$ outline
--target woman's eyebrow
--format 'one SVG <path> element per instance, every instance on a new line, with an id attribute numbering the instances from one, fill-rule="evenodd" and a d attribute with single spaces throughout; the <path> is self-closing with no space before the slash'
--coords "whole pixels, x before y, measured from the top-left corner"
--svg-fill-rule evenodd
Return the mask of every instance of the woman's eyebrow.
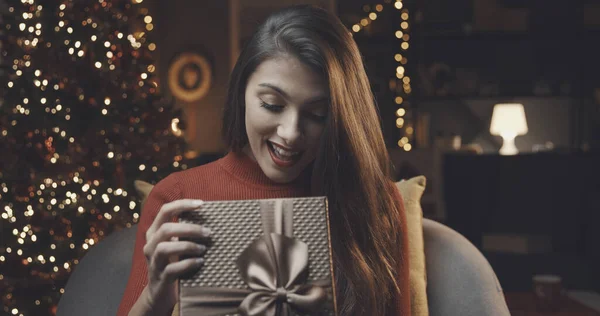
<path id="1" fill-rule="evenodd" d="M 277 86 L 269 83 L 260 83 L 259 86 L 264 87 L 270 88 L 279 94 L 288 101 L 290 98 L 289 96 L 284 90 Z M 306 101 L 304 104 L 313 104 L 323 102 L 325 102 L 329 100 L 329 96 L 317 96 Z"/>
<path id="2" fill-rule="evenodd" d="M 284 98 L 289 100 L 289 95 L 284 91 L 280 88 L 274 85 L 267 83 L 259 83 L 261 84 L 257 84 L 262 87 L 266 87 L 271 89 L 275 91 L 279 94 Z"/>

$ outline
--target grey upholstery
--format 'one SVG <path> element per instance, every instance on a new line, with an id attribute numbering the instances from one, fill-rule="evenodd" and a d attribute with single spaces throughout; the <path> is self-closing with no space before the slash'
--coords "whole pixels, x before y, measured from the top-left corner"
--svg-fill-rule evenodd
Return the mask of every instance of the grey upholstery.
<path id="1" fill-rule="evenodd" d="M 57 315 L 82 315 L 93 316 L 116 315 L 119 303 L 124 292 L 131 268 L 132 256 L 137 229 L 137 224 L 131 228 L 112 233 L 90 250 L 75 268 L 66 285 L 65 292 L 58 303 Z"/>
<path id="2" fill-rule="evenodd" d="M 423 224 L 428 284 L 428 295 L 430 315 L 435 316 L 491 316 L 510 315 L 507 308 L 501 288 L 494 272 L 488 262 L 478 250 L 462 236 L 448 227 L 424 218 Z M 75 269 L 66 286 L 64 294 L 58 304 L 57 315 L 85 315 L 94 316 L 115 315 L 129 275 L 136 227 L 114 233 L 92 248 Z"/>
<path id="3" fill-rule="evenodd" d="M 430 315 L 435 316 L 439 315 L 490 316 L 510 315 L 501 286 L 491 266 L 478 249 L 474 246 L 464 237 L 455 231 L 444 225 L 424 218 L 423 225 L 427 279 L 427 293 Z"/>

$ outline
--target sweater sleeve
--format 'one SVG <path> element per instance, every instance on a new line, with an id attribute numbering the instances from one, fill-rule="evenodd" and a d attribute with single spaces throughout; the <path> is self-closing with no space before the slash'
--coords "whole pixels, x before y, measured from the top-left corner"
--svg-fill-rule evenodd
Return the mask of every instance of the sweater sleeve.
<path id="1" fill-rule="evenodd" d="M 127 285 L 118 310 L 117 316 L 126 316 L 129 312 L 139 297 L 147 283 L 147 264 L 143 249 L 146 243 L 146 233 L 153 222 L 162 206 L 167 203 L 179 199 L 181 195 L 175 173 L 165 178 L 155 185 L 148 197 L 143 207 L 140 221 L 137 228 L 135 245 L 134 247 L 131 270 Z"/>
<path id="2" fill-rule="evenodd" d="M 399 285 L 401 293 L 397 301 L 397 306 L 398 316 L 411 316 L 409 270 L 409 255 L 407 219 L 403 200 L 400 193 L 392 182 L 392 187 L 394 192 L 395 198 L 400 214 L 400 219 L 401 221 L 400 226 L 402 237 L 401 249 L 402 250 L 398 275 L 400 279 Z"/>

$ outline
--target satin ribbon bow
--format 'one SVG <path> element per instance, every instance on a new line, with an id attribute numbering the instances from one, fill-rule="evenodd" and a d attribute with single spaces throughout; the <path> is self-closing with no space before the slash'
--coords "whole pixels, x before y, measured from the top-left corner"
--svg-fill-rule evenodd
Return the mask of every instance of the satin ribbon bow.
<path id="1" fill-rule="evenodd" d="M 308 247 L 304 242 L 278 234 L 272 233 L 255 241 L 247 248 L 243 252 L 238 259 L 237 264 L 241 275 L 252 291 L 242 302 L 239 307 L 241 315 L 253 316 L 258 315 L 273 316 L 277 315 L 282 316 L 292 315 L 292 310 L 303 313 L 314 313 L 320 311 L 327 300 L 327 293 L 320 285 L 307 283 L 308 273 Z"/>

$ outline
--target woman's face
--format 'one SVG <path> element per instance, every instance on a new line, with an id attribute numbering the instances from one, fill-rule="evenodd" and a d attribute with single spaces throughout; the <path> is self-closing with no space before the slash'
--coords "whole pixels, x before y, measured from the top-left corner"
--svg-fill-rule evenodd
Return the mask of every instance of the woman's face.
<path id="1" fill-rule="evenodd" d="M 315 159 L 326 122 L 328 109 L 328 91 L 326 82 L 320 76 L 294 57 L 283 56 L 263 61 L 249 78 L 245 93 L 245 121 L 249 144 L 244 150 L 250 157 L 257 161 L 264 173 L 273 181 L 279 183 L 287 183 L 297 178 L 304 169 Z"/>

